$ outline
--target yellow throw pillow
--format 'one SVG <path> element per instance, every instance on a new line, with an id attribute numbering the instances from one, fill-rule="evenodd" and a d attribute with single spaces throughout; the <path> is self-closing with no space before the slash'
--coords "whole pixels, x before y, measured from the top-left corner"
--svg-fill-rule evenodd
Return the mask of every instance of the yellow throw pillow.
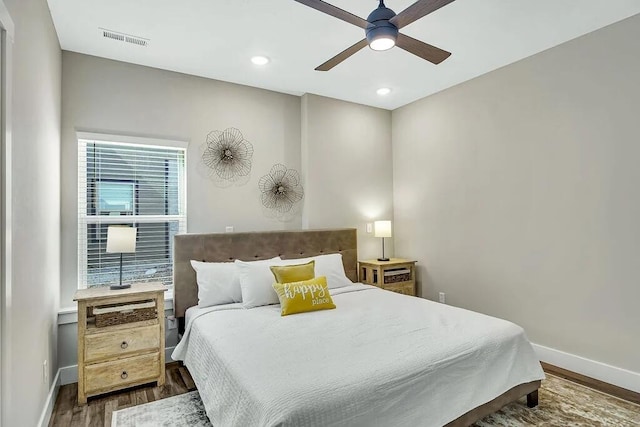
<path id="1" fill-rule="evenodd" d="M 330 295 L 325 275 L 308 280 L 290 283 L 274 283 L 273 287 L 277 294 L 281 305 L 281 315 L 284 316 L 298 313 L 337 308 L 336 307 Z"/>
<path id="2" fill-rule="evenodd" d="M 305 264 L 301 264 L 282 266 L 270 266 L 270 268 L 275 277 L 275 281 L 278 283 L 284 283 L 299 282 L 315 278 L 315 261 L 311 261 Z"/>

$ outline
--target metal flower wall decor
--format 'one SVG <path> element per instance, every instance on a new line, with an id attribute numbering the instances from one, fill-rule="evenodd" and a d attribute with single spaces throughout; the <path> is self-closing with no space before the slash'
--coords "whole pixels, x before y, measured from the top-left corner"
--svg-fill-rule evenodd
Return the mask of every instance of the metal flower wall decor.
<path id="1" fill-rule="evenodd" d="M 212 131 L 207 135 L 206 142 L 202 155 L 203 162 L 209 169 L 209 176 L 222 184 L 227 184 L 235 183 L 244 177 L 248 177 L 252 169 L 253 146 L 249 141 L 245 140 L 241 132 L 235 128 L 228 128 L 223 131 Z"/>
<path id="2" fill-rule="evenodd" d="M 295 170 L 289 169 L 284 165 L 280 164 L 276 164 L 271 169 L 269 173 L 260 178 L 258 186 L 262 194 L 261 198 L 263 206 L 273 212 L 274 216 L 281 220 L 286 220 L 296 204 L 302 200 L 304 196 L 304 191 L 300 181 L 299 173 Z"/>

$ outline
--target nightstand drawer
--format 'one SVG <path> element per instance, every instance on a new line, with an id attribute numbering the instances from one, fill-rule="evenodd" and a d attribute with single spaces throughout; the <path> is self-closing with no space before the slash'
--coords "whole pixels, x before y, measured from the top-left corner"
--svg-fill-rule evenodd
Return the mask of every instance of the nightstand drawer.
<path id="1" fill-rule="evenodd" d="M 413 282 L 404 283 L 395 284 L 389 285 L 385 284 L 382 289 L 402 294 L 406 295 L 415 296 L 415 286 Z"/>
<path id="2" fill-rule="evenodd" d="M 85 335 L 85 362 L 89 362 L 113 357 L 117 357 L 121 355 L 126 355 L 141 351 L 159 349 L 159 325 L 153 325 L 151 326 L 141 327 L 112 332 L 89 334 Z"/>
<path id="3" fill-rule="evenodd" d="M 108 391 L 112 389 L 118 389 L 124 386 L 135 383 L 142 383 L 146 380 L 152 381 L 156 381 L 160 372 L 159 353 L 153 353 L 119 360 L 100 363 L 85 366 L 85 382 L 84 387 L 87 393 L 99 391 Z"/>

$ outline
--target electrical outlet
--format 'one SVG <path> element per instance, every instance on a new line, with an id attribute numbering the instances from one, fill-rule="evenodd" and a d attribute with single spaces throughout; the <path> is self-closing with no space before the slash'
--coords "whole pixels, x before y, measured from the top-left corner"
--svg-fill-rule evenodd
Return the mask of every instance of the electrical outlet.
<path id="1" fill-rule="evenodd" d="M 44 360 L 43 365 L 43 381 L 46 385 L 48 382 L 48 361 L 46 360 Z"/>
<path id="2" fill-rule="evenodd" d="M 234 226 L 227 226 L 225 227 L 225 231 L 226 233 L 230 233 L 234 232 Z"/>
<path id="3" fill-rule="evenodd" d="M 167 328 L 168 330 L 172 330 L 177 328 L 177 319 L 173 316 L 168 316 L 167 319 Z"/>
<path id="4" fill-rule="evenodd" d="M 373 231 L 373 223 L 367 223 L 366 226 L 366 233 L 371 234 Z"/>
<path id="5" fill-rule="evenodd" d="M 444 292 L 439 292 L 439 302 L 445 304 L 446 302 L 446 296 Z"/>

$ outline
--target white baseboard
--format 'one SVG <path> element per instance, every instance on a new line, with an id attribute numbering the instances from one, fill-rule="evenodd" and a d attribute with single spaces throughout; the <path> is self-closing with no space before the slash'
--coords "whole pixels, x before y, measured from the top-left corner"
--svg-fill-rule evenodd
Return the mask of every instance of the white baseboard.
<path id="1" fill-rule="evenodd" d="M 65 385 L 74 383 L 78 381 L 77 365 L 70 365 L 72 366 L 62 367 L 59 369 L 60 375 L 60 379 L 61 385 Z"/>
<path id="2" fill-rule="evenodd" d="M 52 384 L 39 420 L 37 426 L 40 427 L 47 427 L 50 421 L 57 396 L 61 385 L 60 374 L 60 370 L 58 370 Z"/>
<path id="3" fill-rule="evenodd" d="M 70 365 L 72 366 L 63 367 L 59 369 L 60 384 L 65 385 L 77 382 L 78 378 L 77 365 Z M 170 357 L 175 348 L 175 346 L 170 347 L 165 347 L 165 363 L 173 362 L 174 360 Z"/>
<path id="4" fill-rule="evenodd" d="M 572 354 L 551 348 L 536 344 L 532 344 L 540 360 L 549 364 L 605 382 L 631 391 L 640 392 L 640 373 L 635 372 L 620 368 Z"/>

